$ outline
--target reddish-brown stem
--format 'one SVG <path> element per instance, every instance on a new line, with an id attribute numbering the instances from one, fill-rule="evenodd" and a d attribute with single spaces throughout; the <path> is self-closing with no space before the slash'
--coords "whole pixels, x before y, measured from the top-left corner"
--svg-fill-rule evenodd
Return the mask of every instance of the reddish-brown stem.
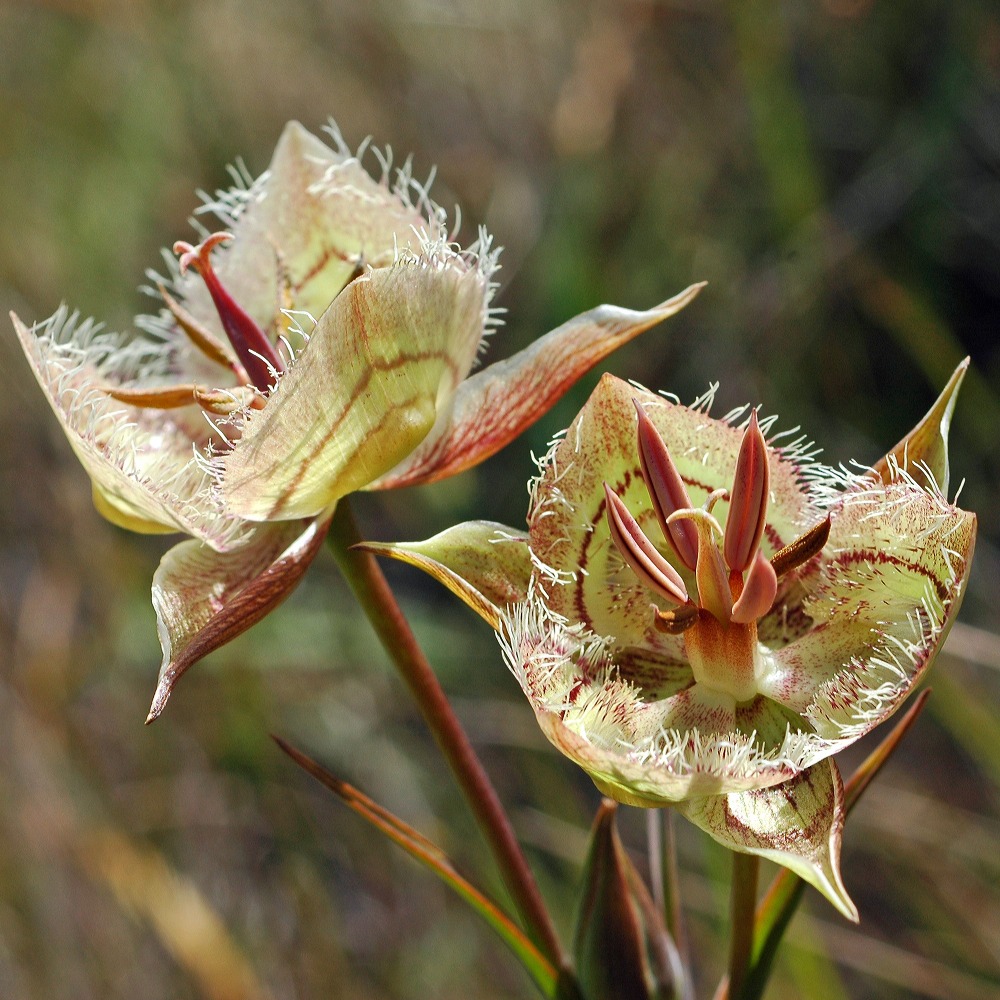
<path id="1" fill-rule="evenodd" d="M 544 953 L 557 966 L 565 965 L 563 949 L 543 899 L 498 796 L 402 612 L 373 554 L 351 548 L 362 540 L 347 501 L 341 499 L 333 518 L 328 539 L 338 564 L 381 641 L 409 689 L 450 766 L 482 830 L 527 929 Z"/>
<path id="2" fill-rule="evenodd" d="M 752 956 L 759 866 L 759 857 L 734 851 L 733 856 L 733 876 L 730 905 L 730 943 L 728 1000 L 739 1000 L 750 969 Z"/>

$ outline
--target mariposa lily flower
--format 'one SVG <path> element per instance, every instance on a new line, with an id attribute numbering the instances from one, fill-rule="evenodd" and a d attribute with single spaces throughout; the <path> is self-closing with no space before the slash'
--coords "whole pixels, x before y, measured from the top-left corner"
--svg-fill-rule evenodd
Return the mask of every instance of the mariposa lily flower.
<path id="1" fill-rule="evenodd" d="M 205 203 L 229 232 L 204 233 L 201 244 L 177 243 L 170 276 L 157 282 L 164 308 L 129 335 L 112 334 L 64 309 L 31 329 L 12 317 L 32 369 L 93 483 L 95 505 L 111 522 L 139 532 L 185 532 L 194 537 L 168 551 L 154 577 L 153 595 L 164 658 L 150 719 L 160 713 L 176 680 L 192 663 L 264 616 L 293 588 L 319 548 L 336 502 L 351 491 L 428 483 L 474 465 L 504 446 L 550 407 L 574 381 L 620 344 L 679 310 L 696 295 L 699 285 L 645 312 L 602 305 L 567 322 L 513 357 L 470 375 L 485 336 L 498 322 L 492 301 L 497 255 L 486 232 L 465 251 L 452 241 L 444 214 L 404 165 L 392 181 L 389 158 L 381 153 L 382 177 L 372 177 L 332 129 L 336 149 L 290 122 L 265 174 Z"/>
<path id="2" fill-rule="evenodd" d="M 670 805 L 733 850 L 770 857 L 813 883 L 847 916 L 857 919 L 839 872 L 844 790 L 833 756 L 892 714 L 928 668 L 958 610 L 973 554 L 977 518 L 948 500 L 947 433 L 964 363 L 923 421 L 874 467 L 853 472 L 816 464 L 811 444 L 769 431 L 773 422 L 742 410 L 721 421 L 707 416 L 707 399 L 687 408 L 606 375 L 533 481 L 527 533 L 484 521 L 457 526 L 423 543 L 369 546 L 424 568 L 452 589 L 497 629 L 505 657 L 551 743 L 586 770 L 603 793 L 639 807 Z"/>

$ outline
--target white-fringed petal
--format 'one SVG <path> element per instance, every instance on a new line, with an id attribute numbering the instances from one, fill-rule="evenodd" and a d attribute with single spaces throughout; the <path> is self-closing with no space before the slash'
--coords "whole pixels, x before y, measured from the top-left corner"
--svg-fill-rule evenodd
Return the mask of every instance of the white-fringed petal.
<path id="1" fill-rule="evenodd" d="M 797 773 L 809 741 L 795 731 L 768 742 L 739 726 L 735 699 L 693 684 L 689 666 L 649 654 L 644 659 L 631 650 L 616 652 L 609 637 L 601 637 L 550 612 L 536 582 L 536 590 L 502 617 L 499 637 L 506 662 L 528 698 L 544 733 L 557 748 L 581 765 L 604 793 L 626 804 L 663 805 L 688 797 L 761 787 L 781 782 Z"/>
<path id="2" fill-rule="evenodd" d="M 822 555 L 820 580 L 800 608 L 812 623 L 808 632 L 773 653 L 773 672 L 765 678 L 765 693 L 802 713 L 832 751 L 864 734 L 889 715 L 912 689 L 942 642 L 960 606 L 971 564 L 976 534 L 976 517 L 904 479 L 883 486 L 880 482 L 847 493 L 833 510 L 830 537 Z"/>
<path id="3" fill-rule="evenodd" d="M 130 406 L 113 398 L 101 387 L 111 384 L 169 384 L 171 359 L 166 346 L 151 339 L 126 340 L 120 335 L 106 332 L 62 308 L 52 318 L 30 330 L 13 314 L 14 325 L 35 375 L 74 450 L 93 482 L 95 501 L 101 513 L 115 523 L 132 530 L 148 532 L 186 532 L 222 551 L 240 542 L 242 526 L 238 520 L 220 513 L 210 497 L 211 480 L 204 460 L 210 428 L 196 408 L 156 412 Z"/>
<path id="4" fill-rule="evenodd" d="M 407 176 L 391 187 L 388 177 L 373 179 L 357 158 L 342 147 L 334 151 L 295 121 L 286 124 L 267 171 L 256 180 L 219 195 L 206 205 L 233 234 L 235 240 L 213 258 L 217 275 L 233 297 L 264 330 L 271 328 L 285 305 L 318 319 L 360 265 L 381 266 L 391 263 L 398 251 L 419 248 L 420 239 L 441 240 L 445 234 L 436 207 L 424 197 L 422 203 L 413 205 Z M 197 320 L 222 336 L 222 328 L 207 290 L 198 275 L 191 272 L 172 281 L 173 291 Z"/>

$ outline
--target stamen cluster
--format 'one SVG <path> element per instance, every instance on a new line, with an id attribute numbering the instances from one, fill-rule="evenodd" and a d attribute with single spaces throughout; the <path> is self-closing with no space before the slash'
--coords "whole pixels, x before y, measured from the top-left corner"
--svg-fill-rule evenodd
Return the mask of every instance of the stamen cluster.
<path id="1" fill-rule="evenodd" d="M 200 275 L 209 293 L 232 350 L 201 322 L 194 317 L 161 286 L 159 290 L 167 308 L 177 322 L 178 328 L 207 359 L 231 371 L 239 384 L 228 387 L 205 386 L 191 383 L 137 388 L 108 385 L 107 394 L 133 406 L 161 410 L 178 408 L 195 403 L 208 413 L 224 416 L 245 408 L 262 409 L 279 374 L 286 370 L 285 360 L 266 333 L 221 282 L 211 262 L 211 253 L 218 246 L 234 238 L 229 232 L 210 233 L 197 247 L 180 240 L 172 248 L 178 256 L 181 275 L 191 267 Z"/>
<path id="2" fill-rule="evenodd" d="M 821 549 L 830 530 L 827 520 L 769 559 L 761 549 L 769 498 L 769 453 L 754 410 L 744 434 L 737 461 L 732 490 L 713 490 L 702 507 L 693 507 L 685 485 L 664 442 L 640 402 L 633 400 L 638 416 L 638 447 L 643 477 L 657 521 L 677 561 L 694 575 L 693 598 L 683 574 L 658 550 L 615 491 L 604 482 L 608 523 L 612 540 L 625 561 L 642 583 L 672 606 L 665 611 L 654 605 L 656 628 L 667 633 L 685 635 L 685 647 L 696 681 L 743 701 L 755 696 L 758 659 L 756 622 L 770 610 L 777 593 L 779 570 L 783 573 L 803 563 Z M 720 498 L 730 502 L 724 529 L 712 512 Z"/>

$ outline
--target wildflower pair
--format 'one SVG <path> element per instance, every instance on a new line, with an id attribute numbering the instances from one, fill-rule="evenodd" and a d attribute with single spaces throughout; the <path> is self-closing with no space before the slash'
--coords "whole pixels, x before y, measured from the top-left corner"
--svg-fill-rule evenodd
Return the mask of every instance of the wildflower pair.
<path id="1" fill-rule="evenodd" d="M 732 849 L 770 857 L 814 883 L 846 916 L 856 915 L 839 875 L 843 785 L 832 756 L 892 713 L 927 668 L 957 611 L 972 557 L 976 518 L 948 502 L 947 429 L 962 373 L 960 368 L 924 421 L 878 464 L 858 475 L 817 465 L 803 441 L 788 442 L 755 413 L 719 421 L 707 416 L 707 400 L 687 408 L 607 376 L 545 461 L 533 485 L 527 532 L 480 521 L 457 526 L 426 542 L 368 547 L 417 564 L 449 586 L 497 630 L 503 653 L 549 739 L 614 799 L 637 806 L 672 806 Z M 120 338 L 64 310 L 34 328 L 13 320 L 35 374 L 93 483 L 95 505 L 110 521 L 133 530 L 190 534 L 164 556 L 152 584 L 163 658 L 150 718 L 161 712 L 177 679 L 191 664 L 268 614 L 295 586 L 321 545 L 336 503 L 351 491 L 427 483 L 470 467 L 508 443 L 612 349 L 688 304 L 699 285 L 644 313 L 604 305 L 569 321 L 510 359 L 470 375 L 484 335 L 497 323 L 492 301 L 496 255 L 485 232 L 468 251 L 452 243 L 444 214 L 404 167 L 390 187 L 388 160 L 375 180 L 339 141 L 333 150 L 294 123 L 286 127 L 268 172 L 207 204 L 232 234 L 203 232 L 200 245 L 177 244 L 169 278 L 160 280 L 161 313 L 141 320 L 139 336 Z"/>

